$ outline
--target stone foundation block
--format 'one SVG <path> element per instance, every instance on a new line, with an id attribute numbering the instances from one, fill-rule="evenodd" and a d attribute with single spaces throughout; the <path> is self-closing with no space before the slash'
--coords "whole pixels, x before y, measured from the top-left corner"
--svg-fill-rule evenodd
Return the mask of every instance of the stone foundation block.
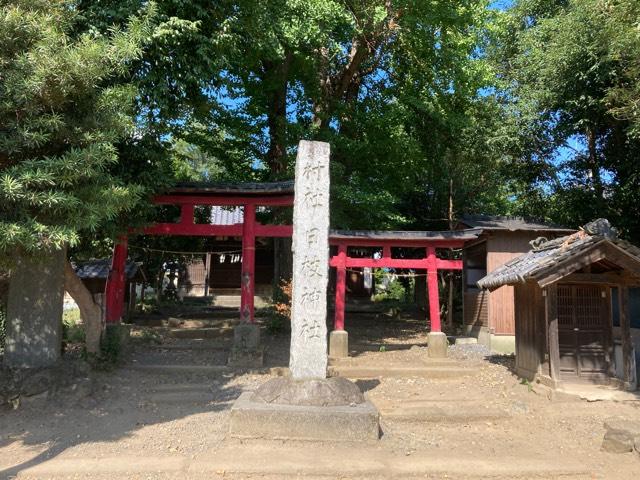
<path id="1" fill-rule="evenodd" d="M 260 329 L 257 324 L 243 323 L 238 325 L 234 329 L 234 339 L 233 344 L 228 361 L 228 365 L 232 367 L 263 367 L 263 349 L 260 343 Z"/>
<path id="2" fill-rule="evenodd" d="M 256 402 L 252 400 L 253 392 L 245 392 L 240 396 L 231 409 L 230 428 L 230 435 L 235 438 L 253 438 L 332 441 L 370 441 L 377 440 L 379 436 L 379 416 L 377 410 L 370 402 L 341 406 L 303 406 Z"/>
<path id="3" fill-rule="evenodd" d="M 329 358 L 345 358 L 349 356 L 348 341 L 348 332 L 343 330 L 335 330 L 330 333 L 329 340 Z"/>
<path id="4" fill-rule="evenodd" d="M 443 358 L 447 357 L 448 345 L 448 340 L 445 333 L 441 332 L 430 332 L 427 337 L 428 345 L 428 356 L 431 358 Z"/>
<path id="5" fill-rule="evenodd" d="M 634 451 L 634 446 L 640 438 L 640 421 L 626 419 L 618 417 L 607 419 L 604 424 L 606 431 L 602 445 L 602 450 L 611 453 L 628 453 Z"/>

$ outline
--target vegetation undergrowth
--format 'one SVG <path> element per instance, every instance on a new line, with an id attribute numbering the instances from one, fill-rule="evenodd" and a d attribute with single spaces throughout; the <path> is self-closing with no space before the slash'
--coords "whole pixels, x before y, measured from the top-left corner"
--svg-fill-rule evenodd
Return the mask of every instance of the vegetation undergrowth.
<path id="1" fill-rule="evenodd" d="M 290 324 L 291 318 L 291 307 L 292 285 L 291 280 L 284 280 L 274 287 L 273 300 L 273 304 L 269 307 L 266 319 L 266 330 L 271 334 L 278 334 L 284 332 Z"/>

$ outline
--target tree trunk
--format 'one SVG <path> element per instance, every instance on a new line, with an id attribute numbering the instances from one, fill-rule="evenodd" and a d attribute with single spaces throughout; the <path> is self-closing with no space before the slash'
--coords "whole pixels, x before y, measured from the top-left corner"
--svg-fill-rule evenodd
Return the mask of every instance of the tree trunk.
<path id="1" fill-rule="evenodd" d="M 268 62 L 263 62 L 264 71 L 263 78 L 263 84 L 273 84 L 274 88 L 268 93 L 267 125 L 269 134 L 269 148 L 266 156 L 269 169 L 272 177 L 274 177 L 286 170 L 286 132 L 287 120 L 286 115 L 288 84 L 288 75 L 293 56 L 291 52 L 287 52 L 281 63 L 275 64 Z"/>
<path id="2" fill-rule="evenodd" d="M 72 297 L 80 309 L 80 315 L 84 324 L 86 340 L 86 349 L 88 353 L 97 354 L 100 350 L 100 341 L 102 333 L 102 309 L 94 300 L 92 295 L 82 282 L 75 272 L 68 259 L 65 263 L 64 276 L 65 289 Z"/>
<path id="3" fill-rule="evenodd" d="M 602 204 L 602 201 L 604 197 L 604 190 L 602 180 L 600 173 L 600 167 L 597 154 L 596 135 L 595 129 L 591 127 L 587 127 L 586 132 L 588 147 L 588 175 L 589 175 L 592 187 L 598 198 L 598 202 Z"/>
<path id="4" fill-rule="evenodd" d="M 34 258 L 15 254 L 15 266 L 11 273 L 9 288 L 6 322 L 6 334 L 4 358 L 4 365 L 13 368 L 24 368 L 47 367 L 55 364 L 61 357 L 62 324 L 64 289 L 64 264 L 66 260 L 66 249 L 43 252 L 43 258 Z"/>
<path id="5" fill-rule="evenodd" d="M 448 271 L 448 292 L 447 315 L 446 324 L 451 333 L 453 326 L 453 303 L 454 275 L 452 271 Z M 449 180 L 449 188 L 448 211 L 449 230 L 453 230 L 454 226 L 453 217 L 453 180 L 451 177 Z"/>

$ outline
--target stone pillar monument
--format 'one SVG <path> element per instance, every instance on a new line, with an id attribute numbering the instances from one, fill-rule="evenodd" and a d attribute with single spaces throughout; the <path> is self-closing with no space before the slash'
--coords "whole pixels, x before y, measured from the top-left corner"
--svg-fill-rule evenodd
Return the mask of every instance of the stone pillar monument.
<path id="1" fill-rule="evenodd" d="M 293 274 L 291 312 L 290 369 L 293 379 L 311 379 L 326 378 L 327 360 L 326 293 L 328 279 L 329 187 L 329 144 L 320 142 L 300 141 L 295 170 L 295 196 L 293 218 Z"/>
<path id="2" fill-rule="evenodd" d="M 239 438 L 280 438 L 339 441 L 344 440 L 356 441 L 377 439 L 379 434 L 378 412 L 372 404 L 366 400 L 356 384 L 339 377 L 327 378 L 327 358 L 326 293 L 328 279 L 329 189 L 329 145 L 321 142 L 300 141 L 295 170 L 295 194 L 293 228 L 293 281 L 291 323 L 290 364 L 291 377 L 272 378 L 253 392 L 243 393 L 231 408 L 230 435 Z"/>

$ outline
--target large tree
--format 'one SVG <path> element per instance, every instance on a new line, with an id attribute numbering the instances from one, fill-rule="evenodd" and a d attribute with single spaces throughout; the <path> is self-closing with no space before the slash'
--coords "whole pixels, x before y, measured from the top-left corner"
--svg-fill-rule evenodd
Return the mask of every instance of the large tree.
<path id="1" fill-rule="evenodd" d="M 129 19 L 125 26 L 102 33 L 95 30 L 75 34 L 77 18 L 76 2 L 69 0 L 2 0 L 0 4 L 0 137 L 0 252 L 9 269 L 17 256 L 34 258 L 79 245 L 82 239 L 108 235 L 121 216 L 134 207 L 144 194 L 143 186 L 122 176 L 117 145 L 125 139 L 134 137 L 135 129 L 133 110 L 136 89 L 127 79 L 132 61 L 140 57 L 145 39 L 150 35 L 149 12 Z M 87 349 L 95 353 L 98 348 L 100 325 L 100 310 L 68 264 L 65 273 L 68 292 L 75 297 L 87 327 Z"/>
<path id="2" fill-rule="evenodd" d="M 638 47 L 640 41 L 637 29 L 639 10 L 636 2 L 629 0 L 610 1 L 600 0 L 520 0 L 505 14 L 503 35 L 499 37 L 496 59 L 504 84 L 506 109 L 511 113 L 509 117 L 519 140 L 519 160 L 524 166 L 522 179 L 528 194 L 515 200 L 520 212 L 544 215 L 561 222 L 576 226 L 600 216 L 607 216 L 633 238 L 640 238 L 639 210 L 640 188 L 636 172 L 640 144 L 637 137 Z"/>

